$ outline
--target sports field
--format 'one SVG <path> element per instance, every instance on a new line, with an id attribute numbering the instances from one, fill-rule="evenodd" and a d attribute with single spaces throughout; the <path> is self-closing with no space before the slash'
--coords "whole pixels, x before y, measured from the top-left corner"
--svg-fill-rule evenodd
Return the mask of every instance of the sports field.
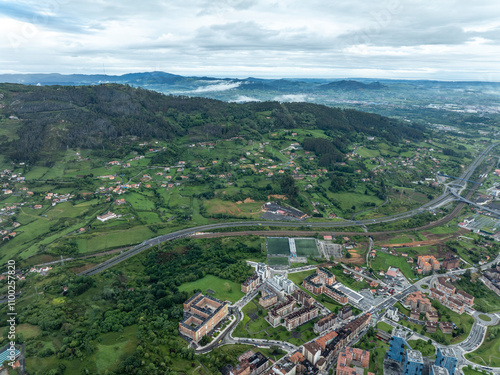
<path id="1" fill-rule="evenodd" d="M 284 238 L 268 237 L 267 240 L 267 250 L 268 254 L 274 254 L 272 255 L 279 254 L 288 255 L 290 254 L 289 243 L 288 238 Z"/>
<path id="2" fill-rule="evenodd" d="M 268 257 L 268 265 L 272 266 L 275 265 L 283 265 L 287 266 L 289 265 L 288 258 L 289 257 Z"/>
<path id="3" fill-rule="evenodd" d="M 316 245 L 316 241 L 313 239 L 295 239 L 295 243 L 297 254 L 297 256 L 319 256 L 319 253 Z"/>

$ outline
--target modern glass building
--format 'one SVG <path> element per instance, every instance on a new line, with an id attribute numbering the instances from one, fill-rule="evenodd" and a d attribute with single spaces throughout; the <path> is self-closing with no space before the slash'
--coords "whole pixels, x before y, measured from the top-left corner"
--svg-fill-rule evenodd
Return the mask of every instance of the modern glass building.
<path id="1" fill-rule="evenodd" d="M 457 359 L 454 352 L 451 348 L 438 348 L 436 358 L 435 365 L 441 367 L 446 368 L 449 374 L 450 375 L 454 375 L 457 363 Z"/>
<path id="2" fill-rule="evenodd" d="M 423 370 L 423 364 L 424 364 L 422 355 L 420 351 L 412 350 L 407 350 L 404 359 L 403 371 L 403 375 L 421 375 Z"/>

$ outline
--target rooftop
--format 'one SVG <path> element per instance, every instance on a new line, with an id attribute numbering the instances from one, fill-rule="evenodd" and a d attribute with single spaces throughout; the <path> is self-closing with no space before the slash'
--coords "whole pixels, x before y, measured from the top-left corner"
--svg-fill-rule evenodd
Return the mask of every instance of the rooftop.
<path id="1" fill-rule="evenodd" d="M 448 369 L 434 365 L 432 365 L 432 371 L 434 375 L 449 375 Z"/>
<path id="2" fill-rule="evenodd" d="M 455 353 L 452 348 L 447 347 L 443 347 L 441 348 L 440 348 L 442 355 L 446 357 L 454 357 L 456 356 Z"/>
<path id="3" fill-rule="evenodd" d="M 408 361 L 422 363 L 423 365 L 423 358 L 421 352 L 416 350 L 407 350 L 406 354 L 408 359 Z"/>

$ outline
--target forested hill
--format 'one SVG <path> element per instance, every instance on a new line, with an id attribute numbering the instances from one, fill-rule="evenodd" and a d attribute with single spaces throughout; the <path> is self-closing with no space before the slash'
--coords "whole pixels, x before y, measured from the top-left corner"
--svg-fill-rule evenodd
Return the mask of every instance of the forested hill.
<path id="1" fill-rule="evenodd" d="M 115 84 L 92 86 L 28 86 L 13 84 L 0 84 L 0 128 L 0 152 L 12 160 L 25 162 L 50 161 L 57 157 L 58 151 L 68 148 L 83 148 L 114 152 L 117 156 L 130 150 L 131 144 L 137 144 L 137 140 L 164 139 L 194 141 L 226 138 L 238 135 L 259 139 L 261 134 L 280 129 L 304 128 L 325 130 L 333 139 L 331 145 L 321 146 L 343 152 L 348 144 L 368 136 L 380 137 L 392 143 L 397 143 L 405 139 L 417 140 L 423 138 L 423 128 L 416 125 L 405 124 L 379 115 L 352 110 L 345 110 L 307 103 L 290 103 L 268 102 L 238 104 L 197 97 L 166 96 L 157 92 Z M 7 126 L 17 134 L 13 136 L 6 131 Z"/>

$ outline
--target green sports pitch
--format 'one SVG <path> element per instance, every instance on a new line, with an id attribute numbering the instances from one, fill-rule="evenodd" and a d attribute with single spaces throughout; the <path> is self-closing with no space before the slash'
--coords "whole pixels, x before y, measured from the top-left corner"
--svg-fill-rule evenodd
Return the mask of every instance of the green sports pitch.
<path id="1" fill-rule="evenodd" d="M 287 257 L 290 253 L 289 245 L 289 241 L 288 238 L 282 238 L 271 237 L 267 238 L 267 253 L 269 254 L 276 255 L 278 254 L 283 255 L 287 255 Z"/>
<path id="2" fill-rule="evenodd" d="M 288 266 L 289 264 L 288 257 L 268 257 L 267 260 L 268 260 L 268 264 L 269 266 L 278 265 Z"/>
<path id="3" fill-rule="evenodd" d="M 297 255 L 298 256 L 319 256 L 319 252 L 316 243 L 317 242 L 313 239 L 295 239 L 295 244 Z"/>

